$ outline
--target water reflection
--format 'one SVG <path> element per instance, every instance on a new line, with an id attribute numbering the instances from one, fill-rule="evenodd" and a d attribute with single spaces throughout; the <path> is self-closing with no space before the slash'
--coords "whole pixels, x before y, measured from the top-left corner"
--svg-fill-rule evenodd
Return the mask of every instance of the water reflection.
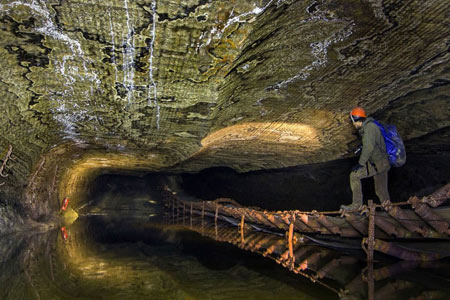
<path id="1" fill-rule="evenodd" d="M 295 250 L 295 264 L 289 261 L 285 236 L 245 230 L 245 236 L 229 223 L 215 223 L 213 219 L 206 218 L 202 221 L 200 217 L 185 220 L 185 228 L 180 224 L 161 225 L 144 216 L 119 218 L 114 213 L 113 216 L 96 216 L 82 217 L 70 226 L 43 234 L 27 234 L 4 236 L 0 239 L 1 266 L 0 271 L 0 299 L 275 299 L 368 299 L 366 263 L 358 257 L 358 253 L 342 252 L 305 243 Z M 447 299 L 450 266 L 447 261 L 426 264 L 390 261 L 375 264 L 373 275 L 374 285 L 374 299 Z"/>
<path id="2" fill-rule="evenodd" d="M 0 299 L 272 299 L 277 296 L 286 299 L 300 296 L 309 299 L 319 299 L 328 298 L 329 294 L 316 288 L 302 291 L 308 284 L 279 268 L 272 269 L 273 273 L 266 271 L 272 266 L 266 264 L 262 258 L 248 255 L 240 255 L 242 251 L 233 247 L 223 247 L 194 233 L 174 228 L 166 228 L 150 223 L 135 222 L 131 219 L 119 221 L 102 216 L 81 218 L 63 230 L 58 230 L 44 234 L 26 236 L 18 235 L 1 238 L 2 263 L 0 270 Z"/>
<path id="3" fill-rule="evenodd" d="M 334 293 L 340 299 L 409 299 L 447 299 L 450 291 L 449 260 L 444 260 L 437 262 L 397 261 L 390 257 L 378 256 L 373 264 L 365 263 L 365 256 L 359 251 L 354 252 L 348 249 L 345 251 L 321 247 L 307 240 L 302 240 L 300 235 L 296 236 L 295 249 L 289 248 L 288 239 L 283 234 L 274 232 L 270 233 L 259 231 L 249 227 L 245 230 L 240 230 L 230 222 L 222 222 L 213 218 L 192 217 L 188 216 L 188 220 L 175 218 L 170 214 L 166 220 L 170 223 L 188 224 L 190 229 L 210 238 L 222 242 L 230 243 L 242 249 L 256 253 L 271 259 L 294 273 L 309 279 L 313 282 Z"/>

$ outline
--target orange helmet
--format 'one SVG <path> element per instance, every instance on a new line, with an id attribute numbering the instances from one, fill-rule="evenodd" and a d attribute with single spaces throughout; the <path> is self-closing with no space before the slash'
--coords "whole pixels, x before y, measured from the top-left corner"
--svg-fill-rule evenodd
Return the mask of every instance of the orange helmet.
<path id="1" fill-rule="evenodd" d="M 362 118 L 367 118 L 367 117 L 366 113 L 364 109 L 360 107 L 354 107 L 350 113 L 350 116 L 351 120 L 355 122 Z"/>

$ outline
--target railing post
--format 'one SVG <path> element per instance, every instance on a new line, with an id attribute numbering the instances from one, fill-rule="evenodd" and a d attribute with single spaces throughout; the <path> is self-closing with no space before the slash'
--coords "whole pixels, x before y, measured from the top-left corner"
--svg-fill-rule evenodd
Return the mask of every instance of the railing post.
<path id="1" fill-rule="evenodd" d="M 372 199 L 368 201 L 369 210 L 368 239 L 367 244 L 368 242 L 367 253 L 367 261 L 369 262 L 373 262 L 374 249 L 375 237 L 375 206 Z"/>
<path id="2" fill-rule="evenodd" d="M 368 200 L 369 212 L 369 220 L 367 253 L 367 271 L 368 293 L 368 300 L 374 300 L 374 287 L 373 264 L 374 253 L 375 233 L 375 212 L 376 208 L 372 200 Z"/>
<path id="3" fill-rule="evenodd" d="M 367 273 L 368 291 L 368 300 L 374 300 L 374 276 L 373 263 L 372 261 L 368 261 L 367 269 Z"/>
<path id="4" fill-rule="evenodd" d="M 240 227 L 240 231 L 241 243 L 244 244 L 245 240 L 244 234 L 245 220 L 245 214 L 243 211 L 241 218 Z"/>
<path id="5" fill-rule="evenodd" d="M 215 225 L 217 226 L 218 215 L 219 205 L 217 202 L 215 205 Z"/>
<path id="6" fill-rule="evenodd" d="M 290 220 L 288 236 L 288 243 L 289 253 L 289 257 L 291 268 L 292 269 L 294 269 L 295 258 L 293 248 L 293 237 L 294 229 L 295 217 L 295 213 Z"/>

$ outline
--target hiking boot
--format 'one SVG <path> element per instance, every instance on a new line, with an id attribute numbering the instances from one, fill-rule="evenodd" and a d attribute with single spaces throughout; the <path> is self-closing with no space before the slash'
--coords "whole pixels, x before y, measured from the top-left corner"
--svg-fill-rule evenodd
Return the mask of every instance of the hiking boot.
<path id="1" fill-rule="evenodd" d="M 353 203 L 349 205 L 342 205 L 339 207 L 343 210 L 356 210 L 360 208 L 361 204 Z"/>

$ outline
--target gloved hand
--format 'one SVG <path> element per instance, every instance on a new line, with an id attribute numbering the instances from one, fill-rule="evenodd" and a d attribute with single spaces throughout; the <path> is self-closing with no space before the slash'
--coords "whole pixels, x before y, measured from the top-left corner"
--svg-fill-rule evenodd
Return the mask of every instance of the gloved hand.
<path id="1" fill-rule="evenodd" d="M 356 165 L 353 167 L 352 167 L 351 171 L 354 172 L 358 171 L 360 169 L 364 167 L 359 164 L 358 164 Z"/>

